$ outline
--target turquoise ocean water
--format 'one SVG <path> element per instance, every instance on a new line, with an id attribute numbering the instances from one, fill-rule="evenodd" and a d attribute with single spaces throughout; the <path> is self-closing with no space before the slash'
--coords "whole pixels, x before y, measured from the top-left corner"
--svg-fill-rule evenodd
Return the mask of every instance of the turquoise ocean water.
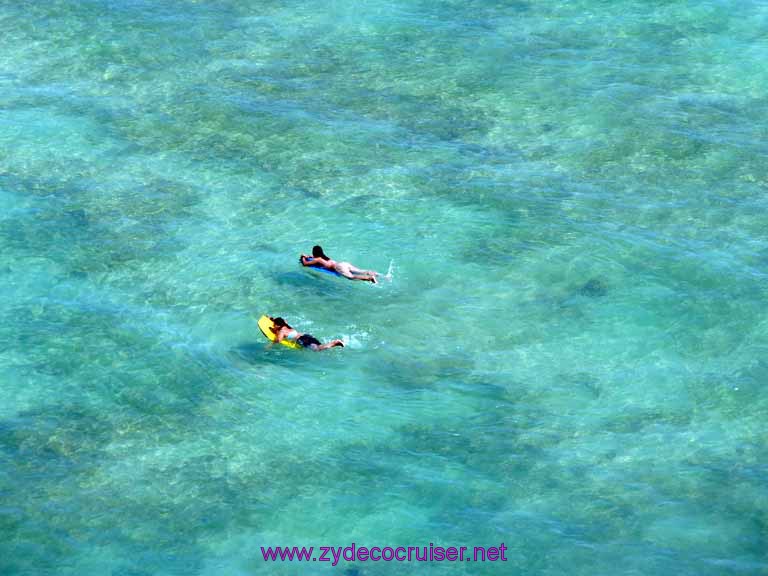
<path id="1" fill-rule="evenodd" d="M 4 575 L 233 575 L 288 574 L 736 575 L 768 574 L 768 3 L 761 0 L 463 1 L 0 0 L 0 573 Z M 346 546 L 508 546 L 506 563 L 266 563 L 261 545 Z M 323 340 L 342 336 L 349 346 L 320 354 L 267 348 L 255 324 L 262 312 L 280 316 Z M 296 258 L 317 242 L 333 257 L 386 272 L 392 262 L 394 280 L 374 287 L 301 270 Z"/>

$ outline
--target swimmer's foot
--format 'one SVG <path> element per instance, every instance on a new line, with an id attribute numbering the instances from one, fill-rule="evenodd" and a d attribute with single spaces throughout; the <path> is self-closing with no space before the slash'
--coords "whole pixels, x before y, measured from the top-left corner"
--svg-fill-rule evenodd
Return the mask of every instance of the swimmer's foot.
<path id="1" fill-rule="evenodd" d="M 375 275 L 372 275 L 370 279 L 370 280 L 373 284 L 377 284 L 378 283 Z"/>

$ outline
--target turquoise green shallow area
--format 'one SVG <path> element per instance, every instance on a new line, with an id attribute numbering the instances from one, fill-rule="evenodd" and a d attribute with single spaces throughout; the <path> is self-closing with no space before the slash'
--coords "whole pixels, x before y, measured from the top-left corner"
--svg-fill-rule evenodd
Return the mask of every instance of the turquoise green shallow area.
<path id="1" fill-rule="evenodd" d="M 768 573 L 768 5 L 762 0 L 395 1 L 161 0 L 0 0 L 0 574 L 34 576 L 466 575 L 757 575 Z M 506 563 L 264 562 L 260 546 L 367 546 L 507 546 Z M 266 312 L 324 340 L 341 336 L 348 346 L 319 354 L 268 346 L 255 322 Z M 296 261 L 317 242 L 333 257 L 385 272 L 392 266 L 393 280 L 376 286 L 309 272 Z"/>

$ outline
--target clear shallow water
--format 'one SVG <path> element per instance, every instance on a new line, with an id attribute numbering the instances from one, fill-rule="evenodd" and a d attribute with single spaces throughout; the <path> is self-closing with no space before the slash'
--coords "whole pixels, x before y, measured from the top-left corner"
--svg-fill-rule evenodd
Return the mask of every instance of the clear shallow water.
<path id="1" fill-rule="evenodd" d="M 0 571 L 4 574 L 383 574 L 398 573 L 625 574 L 757 574 L 768 570 L 767 315 L 768 6 L 763 2 L 384 2 L 356 2 L 0 2 Z M 349 545 L 507 545 L 509 561 L 502 565 L 347 563 L 339 566 L 263 563 L 260 545 Z M 266 311 L 322 338 L 345 337 L 349 348 L 316 355 L 266 349 L 254 321 Z M 331 255 L 384 271 L 394 260 L 395 280 L 377 287 L 311 275 L 295 259 L 318 241 Z"/>

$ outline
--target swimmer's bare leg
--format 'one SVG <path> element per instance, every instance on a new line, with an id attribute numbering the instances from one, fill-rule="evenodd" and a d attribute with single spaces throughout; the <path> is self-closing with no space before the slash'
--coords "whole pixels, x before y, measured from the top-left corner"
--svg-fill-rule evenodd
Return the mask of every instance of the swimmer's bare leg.
<path id="1" fill-rule="evenodd" d="M 381 274 L 373 270 L 364 270 L 354 266 L 350 264 L 346 267 L 354 274 L 359 275 L 380 276 Z"/>
<path id="2" fill-rule="evenodd" d="M 343 276 L 351 280 L 365 281 L 369 281 L 373 283 L 377 283 L 375 275 L 365 274 L 353 274 L 350 270 L 345 268 L 343 271 L 336 270 Z"/>
<path id="3" fill-rule="evenodd" d="M 325 350 L 337 346 L 344 347 L 344 342 L 340 339 L 335 339 L 330 342 L 325 344 L 321 344 L 320 346 L 314 345 L 313 349 L 317 351 Z"/>

